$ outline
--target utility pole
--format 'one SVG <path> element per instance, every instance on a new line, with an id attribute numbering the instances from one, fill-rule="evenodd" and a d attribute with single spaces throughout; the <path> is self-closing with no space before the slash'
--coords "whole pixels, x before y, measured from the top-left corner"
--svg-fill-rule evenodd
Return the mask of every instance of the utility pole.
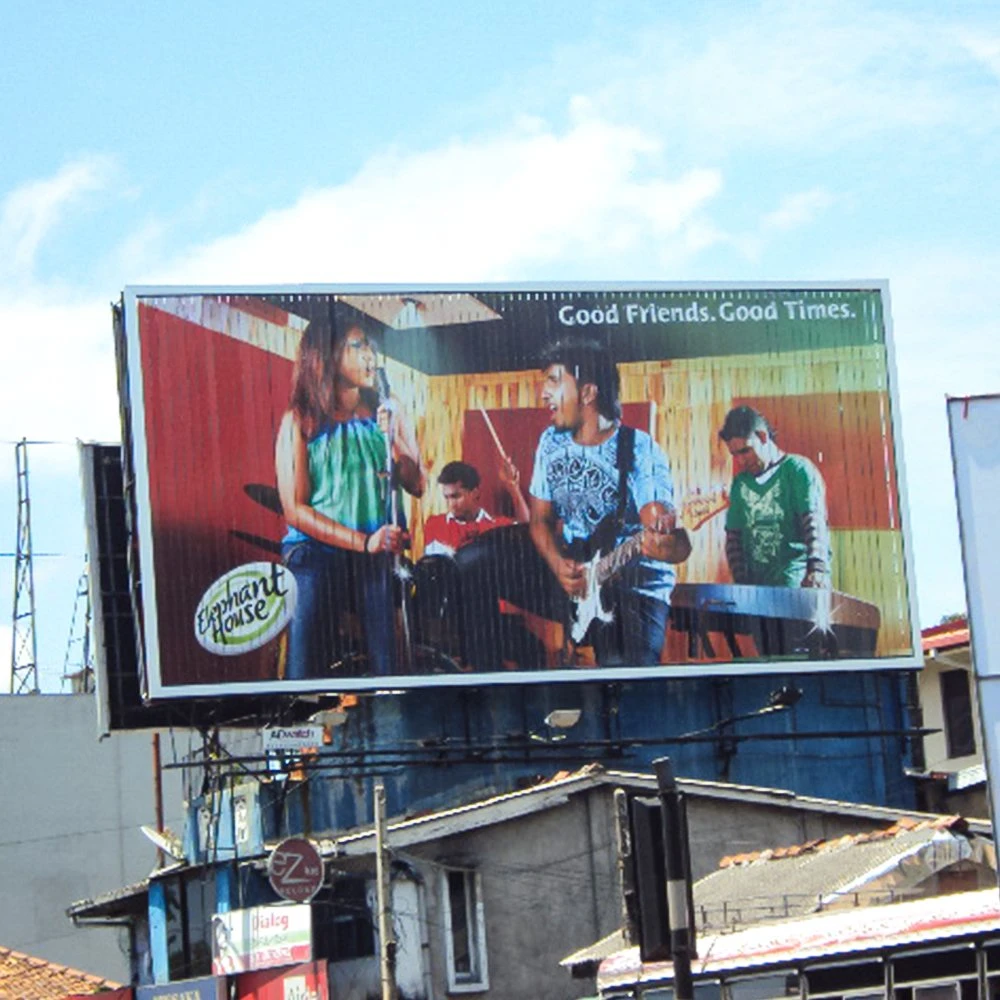
<path id="1" fill-rule="evenodd" d="M 678 789 L 670 757 L 654 759 L 653 765 L 657 780 L 662 816 L 667 908 L 669 914 L 670 944 L 673 969 L 673 995 L 676 1000 L 693 1000 L 693 988 L 690 959 L 696 954 L 691 917 L 691 889 L 687 824 L 683 799 Z"/>
<path id="2" fill-rule="evenodd" d="M 10 694 L 37 694 L 39 690 L 37 668 L 37 644 L 35 632 L 35 604 L 31 531 L 29 478 L 26 438 L 15 444 L 17 487 L 17 531 L 12 632 Z"/>
<path id="3" fill-rule="evenodd" d="M 382 1000 L 396 1000 L 396 945 L 393 929 L 389 853 L 386 838 L 386 801 L 384 784 L 379 778 L 374 785 L 374 815 L 376 854 L 378 927 L 380 945 L 380 974 L 382 990 Z"/>

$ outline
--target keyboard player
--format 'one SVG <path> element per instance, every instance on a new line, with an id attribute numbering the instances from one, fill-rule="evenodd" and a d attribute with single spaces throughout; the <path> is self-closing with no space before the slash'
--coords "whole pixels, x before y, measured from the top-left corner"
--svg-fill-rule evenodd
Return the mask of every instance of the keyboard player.
<path id="1" fill-rule="evenodd" d="M 730 410 L 718 434 L 737 464 L 725 523 L 727 560 L 735 583 L 782 587 L 831 588 L 831 558 L 825 484 L 818 468 L 806 457 L 782 452 L 768 419 L 753 408 L 745 405 Z"/>

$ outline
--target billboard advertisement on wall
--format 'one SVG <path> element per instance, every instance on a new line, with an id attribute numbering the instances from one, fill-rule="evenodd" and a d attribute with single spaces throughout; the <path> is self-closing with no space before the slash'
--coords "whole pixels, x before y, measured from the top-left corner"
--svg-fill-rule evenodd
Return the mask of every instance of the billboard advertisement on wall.
<path id="1" fill-rule="evenodd" d="M 886 289 L 874 282 L 850 285 L 573 287 L 127 289 L 120 352 L 135 490 L 145 667 L 149 695 L 158 698 L 497 683 L 918 666 Z"/>

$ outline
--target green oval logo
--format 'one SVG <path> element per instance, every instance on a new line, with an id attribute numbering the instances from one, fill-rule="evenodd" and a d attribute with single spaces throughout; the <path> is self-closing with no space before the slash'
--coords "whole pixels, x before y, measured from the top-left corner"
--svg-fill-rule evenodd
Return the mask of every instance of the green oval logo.
<path id="1" fill-rule="evenodd" d="M 293 614 L 297 595 L 296 582 L 291 572 L 280 563 L 256 562 L 237 567 L 223 575 L 208 588 L 198 604 L 194 617 L 195 638 L 204 649 L 219 655 L 236 655 L 259 648 L 276 636 L 287 624 Z"/>

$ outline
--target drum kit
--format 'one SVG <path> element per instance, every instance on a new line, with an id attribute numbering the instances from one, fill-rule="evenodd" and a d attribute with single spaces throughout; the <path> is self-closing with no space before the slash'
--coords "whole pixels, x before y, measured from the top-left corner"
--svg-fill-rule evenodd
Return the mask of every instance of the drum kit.
<path id="1" fill-rule="evenodd" d="M 506 542 L 513 534 L 526 532 L 526 525 L 496 528 L 464 545 L 455 555 L 425 555 L 415 562 L 404 556 L 397 557 L 393 572 L 397 605 L 401 627 L 401 672 L 407 674 L 442 674 L 467 672 L 474 668 L 467 661 L 463 648 L 461 602 L 464 583 L 471 571 L 479 572 L 501 557 Z M 371 672 L 365 655 L 359 648 L 330 665 L 331 676 L 346 677 L 366 676 Z M 277 490 L 268 484 L 250 483 L 244 486 L 244 493 L 256 503 L 277 514 L 282 512 Z M 275 556 L 281 556 L 281 544 L 277 540 L 231 528 L 230 536 Z"/>

